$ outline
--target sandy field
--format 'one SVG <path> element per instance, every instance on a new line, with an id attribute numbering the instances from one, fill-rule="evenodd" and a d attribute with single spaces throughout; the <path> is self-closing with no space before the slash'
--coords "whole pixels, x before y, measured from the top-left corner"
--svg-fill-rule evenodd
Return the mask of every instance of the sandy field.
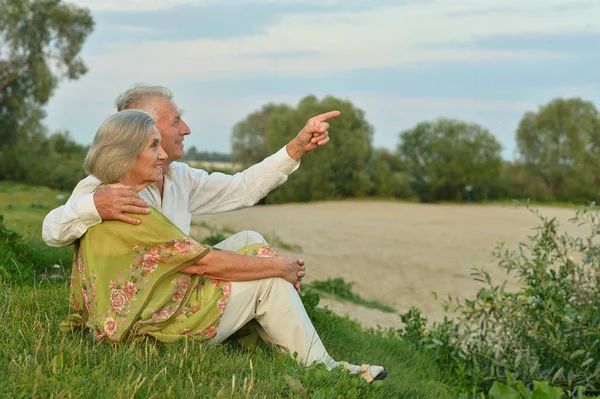
<path id="1" fill-rule="evenodd" d="M 338 277 L 354 283 L 354 291 L 366 299 L 373 299 L 395 308 L 399 312 L 405 312 L 413 305 L 418 306 L 430 320 L 439 320 L 444 315 L 440 300 L 448 296 L 465 298 L 472 297 L 482 285 L 470 276 L 473 267 L 484 267 L 498 284 L 507 279 L 506 273 L 498 267 L 491 253 L 498 242 L 504 242 L 507 248 L 516 249 L 519 242 L 524 242 L 540 223 L 536 216 L 522 206 L 480 205 L 443 205 L 413 204 L 389 201 L 341 201 L 319 203 L 258 206 L 226 214 L 195 217 L 194 224 L 205 222 L 215 227 L 229 227 L 236 231 L 255 230 L 268 237 L 278 236 L 285 243 L 301 246 L 301 251 L 294 253 L 305 261 L 307 266 L 306 282 Z M 402 324 L 399 316 L 323 298 L 321 304 L 342 315 L 347 314 L 364 325 L 399 328 Z M 575 226 L 567 220 L 576 215 L 573 209 L 537 207 L 542 215 L 556 217 L 560 223 L 560 230 L 579 235 L 586 235 L 588 230 Z M 197 225 L 191 232 L 196 237 L 202 237 L 207 232 Z M 517 283 L 510 278 L 507 286 L 515 288 Z M 436 300 L 431 292 L 436 292 L 440 299 Z"/>

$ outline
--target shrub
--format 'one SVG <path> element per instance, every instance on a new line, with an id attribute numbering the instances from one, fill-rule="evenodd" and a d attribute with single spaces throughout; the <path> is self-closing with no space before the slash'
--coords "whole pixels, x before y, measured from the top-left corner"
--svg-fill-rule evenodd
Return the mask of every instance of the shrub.
<path id="1" fill-rule="evenodd" d="M 511 378 L 509 373 L 507 376 L 507 384 L 495 382 L 489 392 L 490 399 L 509 399 L 513 398 L 518 399 L 560 399 L 564 398 L 564 391 L 560 388 L 550 386 L 547 382 L 533 381 L 533 391 L 526 388 L 522 381 L 517 381 Z M 585 395 L 583 387 L 579 387 L 577 390 L 577 394 L 576 399 L 600 399 L 600 396 L 596 397 L 589 397 Z"/>
<path id="2" fill-rule="evenodd" d="M 584 238 L 559 233 L 557 220 L 544 217 L 536 211 L 532 211 L 542 221 L 536 233 L 514 250 L 507 250 L 502 243 L 493 251 L 501 267 L 521 281 L 522 287 L 516 292 L 506 291 L 506 282 L 496 286 L 488 273 L 477 269 L 473 274 L 477 280 L 485 284 L 474 299 L 463 301 L 449 299 L 445 305 L 457 317 L 426 328 L 426 319 L 415 308 L 401 317 L 407 326 L 398 332 L 403 338 L 432 351 L 438 360 L 453 369 L 457 376 L 469 378 L 474 386 L 486 389 L 495 381 L 502 382 L 519 379 L 531 388 L 534 381 L 543 381 L 565 389 L 570 396 L 582 390 L 590 394 L 600 394 L 600 245 L 598 241 L 600 222 L 594 204 L 577 211 L 571 222 L 589 227 L 590 233 Z"/>
<path id="3" fill-rule="evenodd" d="M 37 279 L 48 277 L 56 278 L 57 277 L 62 278 L 69 273 L 73 255 L 73 247 L 54 248 L 46 246 L 43 242 L 31 241 L 22 237 L 15 232 L 6 228 L 2 215 L 0 215 L 0 281 L 6 282 L 11 281 L 18 282 L 22 284 L 31 284 Z"/>

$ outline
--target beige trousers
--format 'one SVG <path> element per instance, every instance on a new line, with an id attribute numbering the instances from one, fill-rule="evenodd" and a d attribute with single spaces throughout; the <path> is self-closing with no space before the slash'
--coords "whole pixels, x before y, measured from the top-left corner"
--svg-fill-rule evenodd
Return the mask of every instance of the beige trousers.
<path id="1" fill-rule="evenodd" d="M 264 341 L 293 356 L 297 352 L 297 360 L 300 364 L 309 365 L 316 363 L 325 363 L 330 369 L 337 365 L 329 355 L 309 318 L 298 294 L 292 284 L 280 278 L 269 278 L 267 279 L 231 283 L 231 295 L 227 306 L 221 318 L 216 336 L 211 339 L 209 343 L 220 343 L 240 329 L 247 323 L 254 319 L 259 323 L 258 331 Z M 218 248 L 235 251 L 247 245 L 260 242 L 266 244 L 265 239 L 258 233 L 251 231 L 242 231 L 214 246 Z"/>

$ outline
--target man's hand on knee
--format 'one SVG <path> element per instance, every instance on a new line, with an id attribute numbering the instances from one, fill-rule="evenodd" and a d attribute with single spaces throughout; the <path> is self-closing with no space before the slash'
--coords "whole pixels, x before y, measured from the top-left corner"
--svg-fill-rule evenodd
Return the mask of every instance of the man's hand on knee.
<path id="1" fill-rule="evenodd" d="M 97 210 L 102 220 L 119 220 L 133 224 L 139 224 L 141 220 L 124 215 L 124 213 L 149 214 L 149 205 L 127 186 L 120 184 L 112 184 L 101 187 L 94 194 L 94 202 Z"/>

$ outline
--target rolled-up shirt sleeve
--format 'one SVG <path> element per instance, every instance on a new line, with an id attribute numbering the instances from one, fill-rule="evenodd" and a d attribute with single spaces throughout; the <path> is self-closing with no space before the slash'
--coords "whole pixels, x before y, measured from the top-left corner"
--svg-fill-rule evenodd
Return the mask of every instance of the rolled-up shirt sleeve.
<path id="1" fill-rule="evenodd" d="M 93 197 L 93 190 L 100 184 L 97 179 L 88 176 L 77 185 L 67 203 L 51 211 L 44 220 L 42 228 L 42 238 L 47 245 L 55 247 L 59 247 L 68 246 L 78 239 L 91 227 L 101 222 L 101 218 L 96 209 Z"/>
<path id="2" fill-rule="evenodd" d="M 206 214 L 228 212 L 254 205 L 274 189 L 283 184 L 294 171 L 298 169 L 300 162 L 292 159 L 284 147 L 261 162 L 233 175 L 229 175 L 217 172 L 210 174 L 202 170 L 187 167 L 187 177 L 190 190 L 189 212 L 193 214 Z"/>

